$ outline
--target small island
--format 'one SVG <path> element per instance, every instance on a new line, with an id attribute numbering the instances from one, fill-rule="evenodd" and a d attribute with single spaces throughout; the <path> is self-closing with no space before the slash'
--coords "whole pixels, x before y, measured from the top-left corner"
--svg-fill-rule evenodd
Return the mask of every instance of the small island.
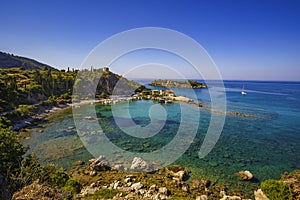
<path id="1" fill-rule="evenodd" d="M 207 88 L 209 87 L 205 84 L 197 81 L 189 80 L 185 81 L 181 80 L 164 80 L 158 79 L 160 80 L 155 80 L 150 83 L 149 85 L 157 87 L 174 88 L 191 88 L 196 89 L 203 88 Z"/>

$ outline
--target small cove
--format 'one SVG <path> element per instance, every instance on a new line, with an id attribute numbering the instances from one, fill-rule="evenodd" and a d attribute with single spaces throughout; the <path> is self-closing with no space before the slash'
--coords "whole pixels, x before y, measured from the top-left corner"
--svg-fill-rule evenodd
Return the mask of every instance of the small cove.
<path id="1" fill-rule="evenodd" d="M 191 170 L 191 177 L 204 177 L 235 188 L 242 188 L 246 185 L 248 189 L 257 187 L 260 181 L 273 178 L 280 178 L 280 174 L 300 168 L 300 132 L 299 83 L 273 82 L 249 82 L 245 85 L 250 89 L 246 96 L 241 96 L 239 90 L 241 83 L 236 81 L 232 82 L 225 82 L 227 90 L 227 105 L 229 110 L 255 114 L 256 118 L 247 118 L 232 116 L 227 116 L 221 136 L 213 150 L 204 159 L 199 159 L 198 152 L 207 130 L 210 119 L 210 114 L 200 109 L 199 127 L 196 136 L 188 150 L 173 164 L 179 164 Z M 24 144 L 31 146 L 29 152 L 34 152 L 43 163 L 52 162 L 68 169 L 72 168 L 74 162 L 78 160 L 88 161 L 92 156 L 85 148 L 76 131 L 71 108 L 67 108 L 56 113 L 49 118 L 47 122 L 31 130 L 31 139 L 24 140 Z M 116 125 L 112 115 L 111 107 L 103 105 L 87 105 L 81 109 L 96 109 L 99 123 L 103 130 L 92 134 L 96 136 L 88 138 L 91 144 L 95 143 L 97 134 L 106 134 L 114 144 L 125 150 L 135 152 L 151 152 L 161 148 L 172 140 L 177 131 L 180 124 L 180 105 L 189 111 L 189 109 L 178 103 L 163 106 L 168 114 L 166 124 L 160 132 L 152 138 L 142 139 L 130 137 L 122 132 Z M 142 100 L 130 102 L 130 113 L 134 121 L 142 126 L 149 124 L 148 109 L 156 102 Z M 233 174 L 241 170 L 251 170 L 258 182 L 241 182 Z M 200 100 L 207 100 L 207 90 L 202 90 L 197 93 Z M 188 96 L 188 89 L 182 92 Z M 122 109 L 122 104 L 118 105 Z M 256 91 L 262 92 L 249 92 Z"/>

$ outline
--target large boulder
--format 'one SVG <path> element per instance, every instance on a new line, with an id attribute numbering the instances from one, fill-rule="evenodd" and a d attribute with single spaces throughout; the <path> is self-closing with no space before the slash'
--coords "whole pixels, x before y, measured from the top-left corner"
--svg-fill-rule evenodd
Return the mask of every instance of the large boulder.
<path id="1" fill-rule="evenodd" d="M 109 162 L 106 160 L 105 156 L 101 155 L 96 159 L 92 159 L 90 160 L 90 164 L 89 166 L 90 170 L 95 171 L 102 171 L 109 170 L 110 168 Z"/>
<path id="2" fill-rule="evenodd" d="M 166 171 L 167 175 L 172 177 L 173 180 L 180 181 L 185 181 L 188 177 L 188 173 L 183 167 L 179 166 L 168 166 L 167 168 L 166 166 Z"/>
<path id="3" fill-rule="evenodd" d="M 236 173 L 236 175 L 240 180 L 244 180 L 249 181 L 247 180 L 252 180 L 254 176 L 253 175 L 250 171 L 246 170 L 247 171 L 238 171 L 240 172 Z"/>
<path id="4" fill-rule="evenodd" d="M 152 171 L 153 169 L 153 167 L 148 164 L 148 163 L 141 158 L 139 157 L 135 157 L 132 162 L 130 169 L 131 170 L 137 172 L 145 172 Z"/>
<path id="5" fill-rule="evenodd" d="M 135 191 L 137 191 L 141 189 L 142 187 L 143 189 L 143 183 L 142 185 L 139 181 L 138 183 L 135 183 L 131 185 L 131 188 Z"/>
<path id="6" fill-rule="evenodd" d="M 256 190 L 258 191 L 254 191 L 255 200 L 269 200 L 266 195 L 265 195 L 261 189 Z"/>

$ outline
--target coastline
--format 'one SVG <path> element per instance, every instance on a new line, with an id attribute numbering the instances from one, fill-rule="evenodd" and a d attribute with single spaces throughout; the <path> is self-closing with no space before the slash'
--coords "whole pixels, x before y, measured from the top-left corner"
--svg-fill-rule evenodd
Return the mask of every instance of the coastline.
<path id="1" fill-rule="evenodd" d="M 27 123 L 25 124 L 25 128 L 27 127 L 34 126 L 38 123 L 50 116 L 58 112 L 71 107 L 72 106 L 78 106 L 86 104 L 97 103 L 99 103 L 99 100 L 85 100 L 77 103 L 58 105 L 60 106 L 52 106 L 46 109 L 42 112 L 31 117 L 33 119 L 32 123 Z M 243 193 L 228 193 L 231 195 L 240 195 L 242 196 L 246 194 L 247 197 L 252 197 L 253 193 L 249 196 L 250 193 L 244 193 L 244 190 Z M 247 181 L 241 180 L 239 184 L 241 185 L 248 184 L 252 184 L 252 182 L 251 181 Z M 110 176 L 115 173 L 115 170 L 111 170 L 113 171 L 108 171 L 106 172 L 108 177 L 112 177 Z M 104 184 L 106 185 L 98 185 L 101 186 L 109 186 L 109 184 L 113 184 L 113 182 L 109 183 Z M 219 191 L 214 195 L 219 195 L 221 191 Z M 228 189 L 227 187 L 228 190 L 232 192 L 233 190 L 232 188 Z M 104 175 L 100 172 L 96 172 L 100 175 Z M 213 114 L 223 114 L 217 112 Z M 146 188 L 150 185 L 145 185 L 144 187 Z M 211 190 L 215 190 L 214 186 L 213 188 L 212 186 Z M 148 179 L 141 179 L 141 181 L 146 180 Z M 192 187 L 192 184 L 188 183 L 191 185 L 188 187 Z M 91 174 L 87 176 L 90 178 Z M 89 183 L 93 185 L 93 182 Z M 79 179 L 81 178 L 77 177 L 75 177 Z M 119 178 L 118 176 L 116 180 Z M 255 190 L 257 189 L 259 188 L 255 188 Z M 174 190 L 174 192 L 176 191 L 178 190 Z M 240 168 L 243 169 L 243 167 Z M 74 171 L 75 172 L 77 173 L 78 172 Z M 86 173 L 84 172 L 83 172 L 81 173 Z M 234 174 L 231 175 L 234 176 Z M 201 178 L 199 177 L 198 177 L 196 178 Z M 208 180 L 213 180 L 211 179 L 210 179 Z M 87 189 L 89 189 L 88 186 Z M 254 185 L 255 181 L 253 184 Z"/>
<path id="2" fill-rule="evenodd" d="M 41 109 L 34 115 L 24 119 L 18 121 L 12 125 L 12 130 L 17 131 L 21 130 L 21 129 L 30 127 L 35 125 L 36 124 L 40 123 L 48 117 L 58 112 L 59 111 L 69 108 L 73 106 L 78 106 L 87 104 L 94 103 L 98 102 L 98 100 L 84 100 L 79 102 L 73 103 L 59 104 L 55 106 L 51 106 Z"/>

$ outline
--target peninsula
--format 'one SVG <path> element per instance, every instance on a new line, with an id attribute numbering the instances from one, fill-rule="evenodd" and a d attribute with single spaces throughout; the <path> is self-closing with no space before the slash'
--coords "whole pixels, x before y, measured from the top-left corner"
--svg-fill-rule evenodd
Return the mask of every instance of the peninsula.
<path id="1" fill-rule="evenodd" d="M 203 88 L 207 88 L 209 87 L 205 84 L 197 81 L 189 80 L 185 81 L 181 80 L 164 80 L 158 79 L 160 80 L 155 80 L 150 83 L 149 85 L 158 87 L 173 88 L 191 88 L 196 89 Z"/>

